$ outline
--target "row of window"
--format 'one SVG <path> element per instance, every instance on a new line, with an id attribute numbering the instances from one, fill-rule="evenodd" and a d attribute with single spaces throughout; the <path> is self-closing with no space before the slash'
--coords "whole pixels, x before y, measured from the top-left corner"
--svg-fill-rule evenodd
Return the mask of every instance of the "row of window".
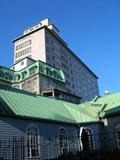
<path id="1" fill-rule="evenodd" d="M 31 125 L 33 126 L 30 126 L 27 130 L 27 155 L 29 158 L 33 158 L 40 157 L 40 146 L 39 144 L 40 142 L 38 130 L 35 126 Z M 81 148 L 82 146 L 82 149 L 86 150 L 90 150 L 94 149 L 93 137 L 92 132 L 90 129 L 86 128 L 82 129 L 81 139 L 82 143 Z M 64 154 L 68 152 L 68 143 L 69 139 L 68 141 L 67 130 L 64 128 L 60 128 L 58 132 L 58 137 L 59 149 L 59 153 L 60 155 Z"/>
<path id="2" fill-rule="evenodd" d="M 29 158 L 33 158 L 38 157 L 40 156 L 40 152 L 39 137 L 38 129 L 34 126 L 30 126 L 27 130 L 27 155 Z M 94 139 L 93 134 L 91 129 L 87 128 L 81 127 L 81 135 L 80 133 L 81 146 L 80 146 L 82 150 L 86 151 L 90 150 L 94 150 L 95 148 Z M 68 141 L 67 130 L 64 128 L 60 128 L 58 132 L 59 149 L 59 155 L 64 154 L 68 152 Z M 115 129 L 116 133 L 117 143 L 118 148 L 120 149 L 120 124 L 118 124 Z"/>
<path id="3" fill-rule="evenodd" d="M 16 53 L 16 58 L 20 57 L 31 52 L 31 47 L 27 48 L 21 51 Z"/>
<path id="4" fill-rule="evenodd" d="M 40 150 L 39 146 L 40 148 L 39 141 L 39 136 L 38 129 L 34 126 L 30 126 L 27 130 L 27 156 L 30 158 L 35 158 L 40 156 Z M 59 152 L 60 154 L 64 154 L 67 150 L 67 132 L 64 128 L 60 128 L 59 131 L 58 135 L 59 141 Z"/>
<path id="5" fill-rule="evenodd" d="M 31 40 L 29 40 L 25 42 L 16 46 L 16 51 L 21 49 L 25 47 L 30 45 L 31 44 Z"/>

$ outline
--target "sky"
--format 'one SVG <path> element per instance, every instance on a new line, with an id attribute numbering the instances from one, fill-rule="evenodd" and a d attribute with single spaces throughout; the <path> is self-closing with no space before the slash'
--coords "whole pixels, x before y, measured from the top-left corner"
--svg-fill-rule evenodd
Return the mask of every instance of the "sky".
<path id="1" fill-rule="evenodd" d="M 104 94 L 105 90 L 109 90 L 110 93 L 112 93 L 120 91 L 120 71 L 119 73 L 120 65 L 120 0 L 0 0 L 0 65 L 8 67 L 13 64 L 13 45 L 12 40 L 21 35 L 25 29 L 36 24 L 40 21 L 47 17 L 51 19 L 51 20 L 60 31 L 60 35 L 67 43 L 69 47 L 82 61 L 86 63 L 89 68 L 99 77 L 98 83 L 99 85 L 100 95 Z"/>

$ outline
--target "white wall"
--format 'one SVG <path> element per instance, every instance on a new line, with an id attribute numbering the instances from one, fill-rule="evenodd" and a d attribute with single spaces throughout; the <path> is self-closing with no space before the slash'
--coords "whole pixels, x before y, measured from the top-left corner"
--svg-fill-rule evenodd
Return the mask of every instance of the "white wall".
<path id="1" fill-rule="evenodd" d="M 22 60 L 11 67 L 10 69 L 13 69 L 15 71 L 19 71 L 28 66 L 34 63 L 34 61 L 28 58 L 26 58 Z"/>
<path id="2" fill-rule="evenodd" d="M 16 41 L 14 45 L 14 64 L 17 61 L 22 59 L 26 57 L 29 57 L 35 60 L 40 60 L 44 62 L 46 62 L 45 47 L 45 30 L 44 28 L 40 30 L 31 34 L 32 35 L 27 35 L 21 39 Z M 16 51 L 16 46 L 17 46 L 29 40 L 30 40 L 31 40 L 31 44 L 30 45 L 25 47 L 21 49 Z M 16 53 L 17 53 L 24 50 L 24 49 L 28 48 L 31 47 L 31 52 L 28 53 L 16 58 Z"/>

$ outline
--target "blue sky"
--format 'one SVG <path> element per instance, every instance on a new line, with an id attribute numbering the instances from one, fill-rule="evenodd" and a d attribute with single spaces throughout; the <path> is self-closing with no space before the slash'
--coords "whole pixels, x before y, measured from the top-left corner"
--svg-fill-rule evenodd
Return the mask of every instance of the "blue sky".
<path id="1" fill-rule="evenodd" d="M 120 81 L 119 83 L 120 75 L 119 71 L 120 67 L 120 0 L 43 0 L 0 0 L 0 54 L 0 65 L 8 67 L 13 63 L 13 45 L 12 40 L 22 34 L 25 29 L 37 23 L 44 18 L 49 17 L 53 22 L 60 30 L 60 34 L 63 38 L 68 44 L 71 49 L 96 73 L 99 78 L 99 84 L 100 94 L 102 95 L 107 88 L 111 93 L 115 92 L 120 91 Z"/>

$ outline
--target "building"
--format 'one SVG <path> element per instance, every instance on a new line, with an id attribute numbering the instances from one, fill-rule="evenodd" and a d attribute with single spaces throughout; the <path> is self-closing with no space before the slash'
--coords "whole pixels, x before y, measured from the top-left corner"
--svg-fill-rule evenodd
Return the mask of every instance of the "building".
<path id="1" fill-rule="evenodd" d="M 78 105 L 73 103 L 67 102 L 61 100 L 57 100 L 42 96 L 32 93 L 4 85 L 0 85 L 0 158 L 8 160 L 18 159 L 22 160 L 31 159 L 42 160 L 56 158 L 64 154 L 69 153 L 73 153 L 85 151 L 97 151 L 103 151 L 103 150 L 108 152 L 108 150 L 113 151 L 120 149 L 120 93 L 110 94 L 106 95 L 102 97 L 95 97 L 92 101 Z"/>
<path id="2" fill-rule="evenodd" d="M 95 96 L 99 95 L 98 84 L 97 80 L 98 78 L 74 53 L 70 50 L 68 46 L 65 42 L 60 36 L 59 34 L 59 30 L 55 27 L 49 19 L 45 19 L 36 25 L 24 31 L 22 36 L 19 37 L 13 40 L 14 44 L 14 63 L 16 63 L 22 59 L 26 57 L 29 57 L 35 60 L 39 60 L 45 63 L 47 63 L 53 66 L 63 70 L 64 74 L 65 74 L 66 82 L 64 89 L 64 91 L 79 97 L 82 97 L 82 102 L 93 99 Z"/>
<path id="3" fill-rule="evenodd" d="M 113 153 L 120 150 L 120 93 L 109 94 L 106 90 L 104 97 L 94 96 L 98 94 L 97 76 L 72 52 L 58 34 L 58 30 L 47 18 L 37 25 L 32 27 L 24 32 L 24 35 L 14 40 L 15 45 L 14 60 L 15 63 L 9 68 L 0 66 L 0 159 L 3 160 L 52 160 L 64 155 L 69 154 L 77 155 L 79 153 L 85 153 L 85 160 L 86 158 L 86 152 L 92 156 L 94 152 L 96 156 L 103 152 L 104 153 L 109 151 Z M 83 97 L 82 101 L 88 101 L 87 102 L 80 104 L 81 94 Z M 96 157 L 99 159 L 106 159 L 102 157 Z M 87 100 L 93 99 L 90 101 Z"/>
<path id="4" fill-rule="evenodd" d="M 23 59 L 12 66 L 11 65 L 11 69 L 0 66 L 0 84 L 4 84 L 7 85 L 24 90 L 34 93 L 43 95 L 58 99 L 62 99 L 68 101 L 79 104 L 80 102 L 81 97 L 76 96 L 66 92 L 64 92 L 65 83 L 66 83 L 65 77 L 63 71 L 57 68 L 45 63 L 40 61 L 41 60 L 36 61 L 32 59 L 28 58 L 25 58 Z"/>

